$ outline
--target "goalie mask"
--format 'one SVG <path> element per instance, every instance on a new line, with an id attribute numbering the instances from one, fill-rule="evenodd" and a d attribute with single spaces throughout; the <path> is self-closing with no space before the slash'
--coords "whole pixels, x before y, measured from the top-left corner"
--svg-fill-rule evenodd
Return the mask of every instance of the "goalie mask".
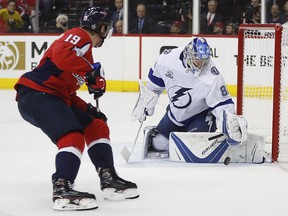
<path id="1" fill-rule="evenodd" d="M 89 6 L 91 7 L 86 8 L 83 13 L 80 22 L 80 26 L 87 29 L 91 30 L 98 34 L 103 40 L 107 38 L 108 40 L 111 36 L 113 31 L 113 24 L 111 14 L 109 10 L 101 7 Z"/>
<path id="2" fill-rule="evenodd" d="M 185 47 L 183 51 L 184 58 L 184 62 L 185 64 L 193 74 L 197 77 L 200 75 L 201 71 L 205 65 L 206 67 L 206 65 L 210 62 L 211 51 L 206 39 L 202 38 L 203 37 L 199 37 L 197 38 L 193 38 L 191 42 L 186 46 Z"/>

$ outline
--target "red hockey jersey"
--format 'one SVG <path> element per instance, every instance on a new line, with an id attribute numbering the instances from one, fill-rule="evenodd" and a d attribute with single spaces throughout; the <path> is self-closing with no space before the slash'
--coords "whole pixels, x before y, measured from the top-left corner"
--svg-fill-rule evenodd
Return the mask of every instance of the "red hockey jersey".
<path id="1" fill-rule="evenodd" d="M 35 69 L 22 75 L 19 79 L 15 86 L 16 91 L 19 84 L 29 87 L 36 90 L 56 95 L 65 101 L 69 106 L 72 104 L 80 106 L 81 102 L 84 109 L 84 105 L 82 100 L 76 96 L 76 92 L 85 82 L 85 77 L 86 73 L 91 72 L 93 63 L 92 48 L 93 48 L 91 36 L 86 31 L 81 28 L 74 28 L 63 33 L 57 40 L 56 39 L 46 51 L 39 64 Z"/>

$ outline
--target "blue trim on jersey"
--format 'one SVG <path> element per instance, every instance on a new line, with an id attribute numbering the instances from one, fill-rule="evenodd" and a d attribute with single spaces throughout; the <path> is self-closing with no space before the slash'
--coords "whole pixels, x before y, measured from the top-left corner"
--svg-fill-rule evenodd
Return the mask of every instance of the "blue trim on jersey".
<path id="1" fill-rule="evenodd" d="M 203 111 L 187 119 L 180 122 L 176 120 L 176 119 L 172 112 L 171 113 L 170 104 L 167 108 L 167 112 L 169 112 L 171 117 L 172 118 L 177 122 L 181 123 L 185 127 L 187 128 L 187 131 L 190 131 L 192 127 L 193 128 L 193 132 L 213 132 L 217 130 L 216 125 L 215 116 L 211 114 L 212 118 L 210 122 L 212 122 L 212 125 L 209 124 L 209 121 L 206 120 L 206 117 L 210 110 L 211 110 L 210 108 Z"/>
<path id="2" fill-rule="evenodd" d="M 185 64 L 184 63 L 184 56 L 183 51 L 182 51 L 179 57 L 180 61 L 181 61 L 184 68 L 186 68 Z"/>
<path id="3" fill-rule="evenodd" d="M 220 106 L 226 105 L 229 104 L 234 104 L 233 100 L 231 98 L 223 102 L 217 104 L 217 105 L 210 109 L 212 109 L 212 110 Z"/>
<path id="4" fill-rule="evenodd" d="M 148 77 L 152 82 L 160 87 L 165 87 L 165 84 L 162 78 L 157 77 L 153 75 L 154 72 L 151 67 L 148 74 Z"/>
<path id="5" fill-rule="evenodd" d="M 57 67 L 50 59 L 46 59 L 46 60 L 43 65 L 34 69 L 33 71 L 25 73 L 23 76 L 24 77 L 29 79 L 40 85 L 41 85 L 51 77 L 49 76 L 54 76 L 56 77 L 60 75 L 63 71 L 57 68 Z"/>
<path id="6" fill-rule="evenodd" d="M 180 138 L 175 135 L 176 134 L 172 132 L 171 135 L 172 140 L 174 141 L 181 154 L 185 160 L 186 162 L 201 163 L 215 163 L 219 162 L 220 159 L 224 153 L 227 149 L 229 145 L 225 140 L 212 152 L 206 157 L 204 158 L 200 158 L 198 157 L 190 151 L 190 149 L 184 144 Z M 195 143 L 196 145 L 198 144 L 196 143 Z"/>

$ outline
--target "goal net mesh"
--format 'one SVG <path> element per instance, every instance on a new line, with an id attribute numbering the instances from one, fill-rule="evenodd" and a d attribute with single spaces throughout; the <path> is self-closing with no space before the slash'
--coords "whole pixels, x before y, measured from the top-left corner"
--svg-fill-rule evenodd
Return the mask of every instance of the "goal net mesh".
<path id="1" fill-rule="evenodd" d="M 267 28 L 260 25 L 252 28 L 244 27 L 242 33 L 244 38 L 243 43 L 243 72 L 242 77 L 243 81 L 242 94 L 242 114 L 248 122 L 248 132 L 263 135 L 267 144 L 265 149 L 270 153 L 272 150 L 272 145 L 277 145 L 277 161 L 288 162 L 288 71 L 287 62 L 288 54 L 288 30 L 287 25 L 282 28 L 282 35 L 280 34 L 279 40 L 276 40 L 276 33 L 279 29 L 272 27 Z M 274 90 L 279 91 L 279 99 L 275 104 L 274 97 L 275 95 Z M 278 143 L 271 142 L 273 136 L 278 136 Z M 276 121 L 279 129 L 273 127 L 273 121 Z M 279 62 L 275 56 L 275 52 L 280 54 Z M 280 74 L 280 79 L 275 75 L 275 71 Z M 274 84 L 275 78 L 280 85 Z M 277 112 L 276 106 L 279 108 L 279 115 Z M 277 42 L 281 44 L 281 46 L 277 46 Z"/>

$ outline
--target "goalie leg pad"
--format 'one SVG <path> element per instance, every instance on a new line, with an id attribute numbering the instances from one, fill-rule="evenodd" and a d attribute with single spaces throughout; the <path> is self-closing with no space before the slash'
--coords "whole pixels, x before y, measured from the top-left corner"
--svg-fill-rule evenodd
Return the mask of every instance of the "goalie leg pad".
<path id="1" fill-rule="evenodd" d="M 224 161 L 225 157 L 225 152 L 229 146 L 225 138 L 226 138 L 224 134 L 217 132 L 212 133 L 208 132 L 171 132 L 169 140 L 169 150 L 170 160 L 173 161 L 183 162 L 190 163 L 215 163 Z"/>
<path id="2" fill-rule="evenodd" d="M 235 146 L 229 146 L 228 151 L 230 159 L 231 157 L 231 162 L 238 163 L 263 163 L 266 156 L 265 153 L 265 145 L 264 138 L 265 137 L 254 134 L 247 133 L 247 140 L 239 145 Z"/>
<path id="3" fill-rule="evenodd" d="M 152 145 L 152 134 L 156 134 L 155 133 L 156 126 L 146 126 L 143 130 L 144 135 L 142 147 L 142 155 L 141 153 L 142 159 L 148 158 L 147 157 L 148 148 Z"/>
<path id="4" fill-rule="evenodd" d="M 265 162 L 264 161 L 265 153 L 265 144 L 264 137 L 262 136 L 257 135 L 248 133 L 248 137 L 246 147 L 246 162 L 261 163 Z"/>
<path id="5" fill-rule="evenodd" d="M 168 151 L 164 150 L 157 150 L 153 147 L 152 142 L 152 140 L 156 138 L 157 135 L 157 137 L 161 136 L 161 134 L 157 134 L 156 127 L 154 126 L 148 126 L 144 128 L 144 135 L 142 147 L 142 159 L 150 158 L 157 159 L 167 158 L 169 156 Z M 157 139 L 156 140 L 157 142 Z M 168 145 L 168 142 L 167 143 Z"/>
<path id="6" fill-rule="evenodd" d="M 248 134 L 248 139 L 244 142 L 236 146 L 232 146 L 227 143 L 226 136 L 222 133 L 216 132 L 212 133 L 206 132 L 171 132 L 169 140 L 169 150 L 170 160 L 174 161 L 190 163 L 211 163 L 224 162 L 225 158 L 229 156 L 231 159 L 231 163 L 262 163 L 265 156 L 265 152 L 264 148 L 265 146 L 264 137 L 253 134 Z"/>

